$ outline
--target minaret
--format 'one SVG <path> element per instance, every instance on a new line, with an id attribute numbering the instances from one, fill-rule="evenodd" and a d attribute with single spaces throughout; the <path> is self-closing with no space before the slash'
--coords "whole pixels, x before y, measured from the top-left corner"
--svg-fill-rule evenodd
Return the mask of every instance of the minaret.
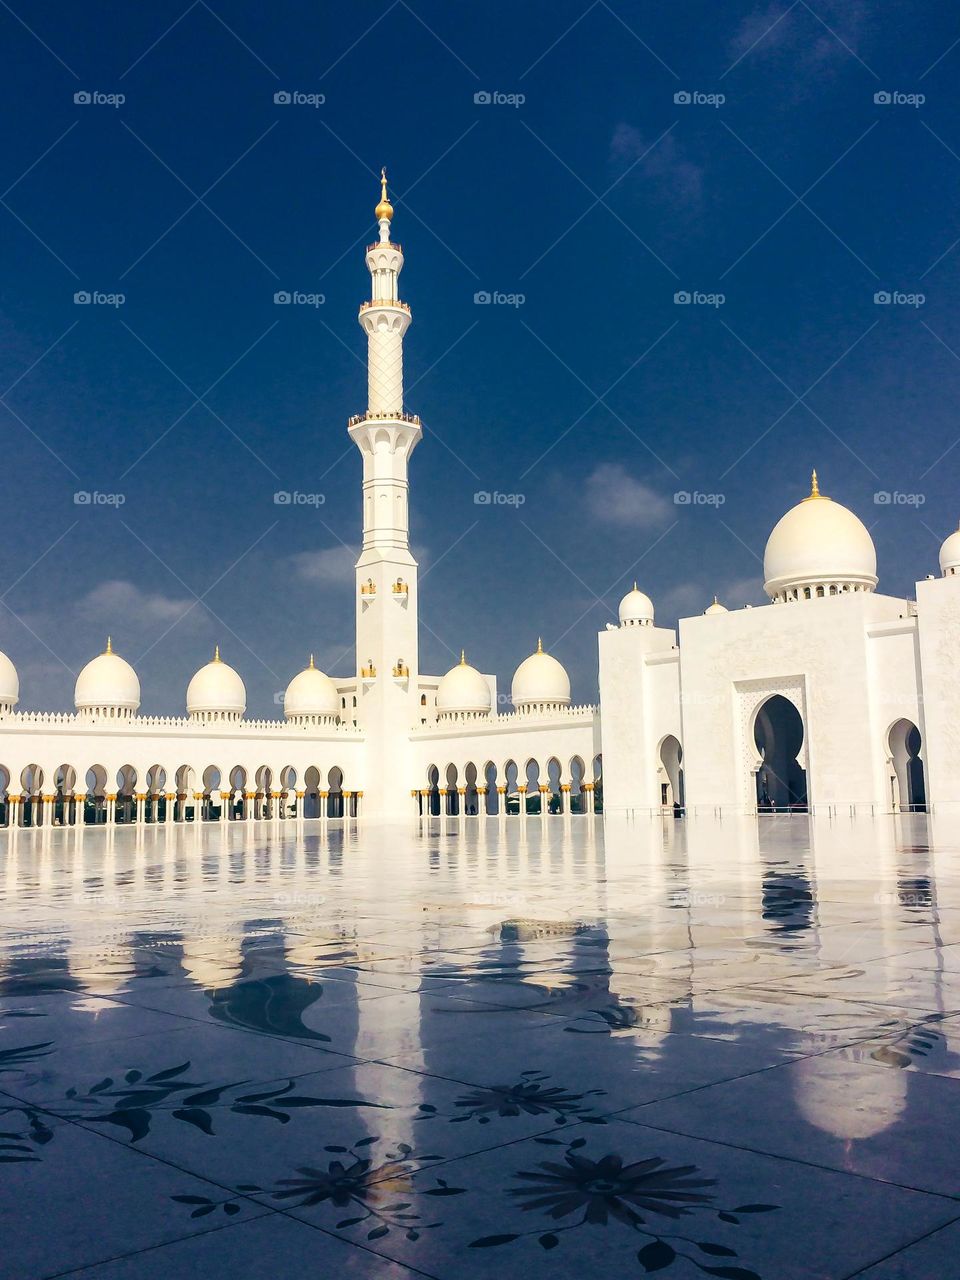
<path id="1" fill-rule="evenodd" d="M 400 817 L 410 815 L 409 778 L 402 774 L 402 742 L 418 722 L 418 672 L 417 565 L 409 549 L 407 460 L 422 436 L 419 418 L 403 411 L 403 337 L 411 321 L 410 307 L 398 298 L 398 280 L 404 261 L 401 247 L 390 238 L 393 208 L 388 199 L 385 169 L 381 175 L 381 199 L 376 208 L 380 239 L 368 248 L 365 261 L 372 280 L 371 299 L 360 306 L 359 321 L 368 338 L 368 409 L 349 421 L 349 432 L 363 459 L 363 544 L 356 568 L 357 712 L 359 727 L 367 732 L 368 781 L 363 804 L 364 813 Z"/>

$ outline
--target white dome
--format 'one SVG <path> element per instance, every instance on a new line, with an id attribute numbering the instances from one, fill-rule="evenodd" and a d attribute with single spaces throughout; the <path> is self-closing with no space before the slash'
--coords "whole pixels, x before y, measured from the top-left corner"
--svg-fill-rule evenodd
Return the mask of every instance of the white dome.
<path id="1" fill-rule="evenodd" d="M 284 699 L 284 713 L 287 718 L 306 717 L 335 717 L 339 714 L 340 706 L 339 696 L 332 680 L 323 672 L 315 667 L 312 654 L 309 665 L 295 676 L 288 684 Z"/>
<path id="2" fill-rule="evenodd" d="M 568 704 L 570 700 L 570 684 L 568 675 L 562 665 L 553 657 L 543 652 L 542 644 L 539 640 L 537 651 L 522 662 L 514 674 L 512 685 L 512 700 L 515 707 L 522 707 L 526 704 L 550 703 L 555 704 Z"/>
<path id="3" fill-rule="evenodd" d="M 12 707 L 16 705 L 19 699 L 19 681 L 17 672 L 11 660 L 0 651 L 0 706 L 7 706 Z"/>
<path id="4" fill-rule="evenodd" d="M 75 687 L 75 704 L 78 710 L 118 710 L 128 713 L 136 712 L 140 703 L 140 685 L 136 673 L 131 665 L 112 651 L 112 644 L 108 637 L 106 650 L 84 666 L 77 679 Z"/>
<path id="5" fill-rule="evenodd" d="M 488 714 L 491 709 L 491 692 L 487 682 L 478 670 L 466 662 L 465 656 L 462 652 L 460 663 L 445 674 L 438 685 L 436 701 L 438 715 L 447 715 L 463 713 L 474 714 Z"/>
<path id="6" fill-rule="evenodd" d="M 782 601 L 854 590 L 871 592 L 877 584 L 875 548 L 868 530 L 856 515 L 840 504 L 820 495 L 814 471 L 811 495 L 789 510 L 776 525 L 769 537 L 764 554 L 764 589 L 771 598 Z"/>
<path id="7" fill-rule="evenodd" d="M 187 711 L 190 716 L 205 716 L 240 718 L 245 710 L 246 699 L 243 681 L 235 670 L 220 659 L 218 646 L 213 660 L 197 671 L 189 683 L 187 691 Z"/>
<path id="8" fill-rule="evenodd" d="M 621 626 L 630 625 L 652 625 L 654 620 L 654 606 L 651 598 L 639 589 L 634 581 L 633 589 L 624 596 L 619 605 L 619 621 Z"/>
<path id="9" fill-rule="evenodd" d="M 704 615 L 708 616 L 725 613 L 729 610 L 723 605 L 719 601 L 715 595 L 713 601 L 704 611 Z"/>
<path id="10" fill-rule="evenodd" d="M 940 552 L 939 561 L 941 571 L 944 576 L 956 574 L 960 569 L 960 529 L 958 529 L 943 542 Z"/>

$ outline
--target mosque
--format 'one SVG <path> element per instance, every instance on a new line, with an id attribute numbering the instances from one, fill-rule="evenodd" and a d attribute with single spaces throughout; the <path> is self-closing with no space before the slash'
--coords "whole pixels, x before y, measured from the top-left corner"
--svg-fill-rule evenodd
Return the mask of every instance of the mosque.
<path id="1" fill-rule="evenodd" d="M 218 652 L 188 682 L 185 716 L 139 717 L 140 685 L 134 668 L 108 645 L 77 677 L 73 713 L 18 712 L 19 680 L 13 662 L 0 653 L 0 822 L 7 826 L 282 821 L 536 814 L 572 816 L 607 811 L 637 815 L 736 814 L 794 811 L 841 815 L 923 809 L 960 810 L 960 529 L 945 540 L 940 553 L 941 576 L 918 582 L 915 601 L 879 595 L 875 549 L 868 530 L 852 511 L 820 493 L 815 473 L 810 495 L 785 514 L 770 535 L 763 560 L 767 606 L 727 611 L 717 600 L 700 616 L 680 620 L 678 631 L 656 626 L 653 601 L 635 586 L 620 603 L 619 622 L 599 635 L 599 705 L 572 706 L 568 673 L 539 643 L 513 674 L 509 712 L 501 712 L 495 678 L 462 660 L 443 676 L 423 674 L 419 666 L 417 565 L 409 546 L 409 458 L 422 438 L 421 422 L 403 408 L 403 342 L 412 313 L 397 291 L 405 256 L 391 237 L 393 213 L 384 176 L 376 214 L 380 237 L 365 252 L 372 296 L 360 306 L 359 321 L 368 339 L 368 407 L 347 424 L 362 459 L 362 541 L 355 577 L 356 665 L 350 678 L 329 677 L 310 662 L 286 687 L 282 721 L 247 720 L 245 682 Z"/>

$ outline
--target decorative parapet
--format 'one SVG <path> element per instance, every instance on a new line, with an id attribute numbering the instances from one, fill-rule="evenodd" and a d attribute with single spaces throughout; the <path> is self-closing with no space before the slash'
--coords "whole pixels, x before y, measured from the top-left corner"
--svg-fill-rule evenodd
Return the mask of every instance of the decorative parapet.
<path id="1" fill-rule="evenodd" d="M 422 424 L 418 415 L 392 411 L 379 411 L 367 410 L 348 419 L 348 427 L 356 426 L 367 421 L 402 422 L 418 426 Z"/>
<path id="2" fill-rule="evenodd" d="M 60 727 L 79 729 L 91 733 L 127 734 L 153 729 L 172 730 L 202 737 L 214 732 L 219 736 L 247 735 L 267 732 L 274 734 L 301 736 L 296 726 L 285 720 L 249 719 L 222 722 L 215 726 L 184 717 L 132 716 L 123 720 L 94 722 L 77 713 L 37 712 L 16 712 L 3 719 L 7 727 L 42 728 Z M 345 723 L 331 723 L 322 727 L 325 732 L 361 737 L 360 731 Z"/>

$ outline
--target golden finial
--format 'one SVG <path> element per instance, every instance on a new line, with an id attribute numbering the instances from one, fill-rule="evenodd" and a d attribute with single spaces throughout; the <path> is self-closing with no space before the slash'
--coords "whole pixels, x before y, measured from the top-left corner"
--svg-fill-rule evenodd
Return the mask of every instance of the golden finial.
<path id="1" fill-rule="evenodd" d="M 466 665 L 465 651 L 463 648 L 461 651 L 460 665 Z"/>
<path id="2" fill-rule="evenodd" d="M 638 590 L 638 585 L 636 580 L 634 580 L 633 585 L 633 590 L 636 591 Z"/>
<path id="3" fill-rule="evenodd" d="M 538 642 L 536 651 L 539 655 L 543 653 L 542 638 L 538 636 Z"/>
<path id="4" fill-rule="evenodd" d="M 308 669 L 312 670 L 315 669 L 315 664 L 314 655 L 315 654 L 311 653 L 309 659 Z"/>
<path id="5" fill-rule="evenodd" d="M 217 663 L 221 662 L 219 647 L 219 645 L 216 645 L 213 660 L 213 662 Z"/>
<path id="6" fill-rule="evenodd" d="M 388 221 L 392 219 L 394 210 L 388 199 L 386 171 L 384 166 L 381 171 L 381 199 L 375 210 L 375 214 L 378 221 L 385 219 Z"/>
<path id="7" fill-rule="evenodd" d="M 715 594 L 713 598 L 713 603 L 714 605 L 718 605 L 719 603 L 717 595 Z"/>
<path id="8" fill-rule="evenodd" d="M 812 470 L 811 483 L 811 490 L 810 497 L 820 497 L 818 479 L 816 469 Z"/>
<path id="9" fill-rule="evenodd" d="M 105 653 L 108 654 L 113 654 L 112 645 L 112 639 L 109 635 L 107 638 Z"/>

